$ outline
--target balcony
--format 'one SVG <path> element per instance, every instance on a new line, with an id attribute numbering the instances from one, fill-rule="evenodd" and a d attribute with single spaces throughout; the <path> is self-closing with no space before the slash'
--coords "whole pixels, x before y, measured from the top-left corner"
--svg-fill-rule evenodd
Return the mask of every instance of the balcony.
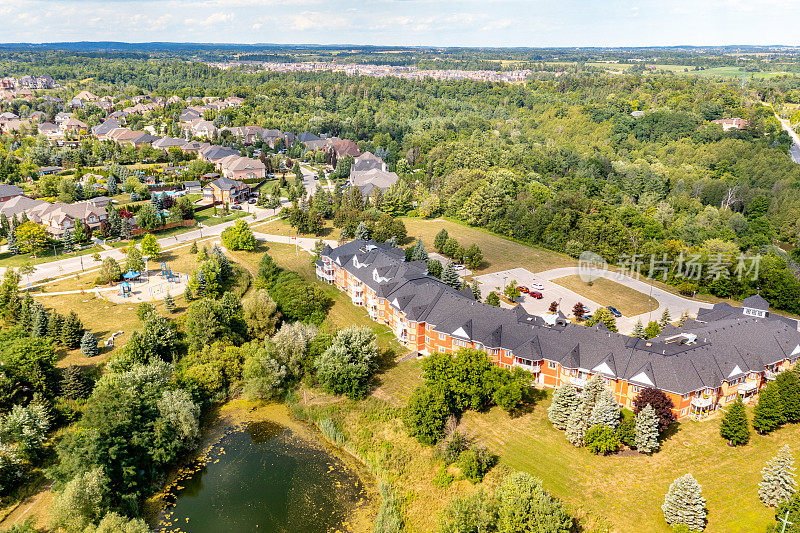
<path id="1" fill-rule="evenodd" d="M 585 386 L 588 381 L 586 378 L 574 377 L 570 376 L 567 381 L 574 386 L 578 388 L 581 388 L 586 387 Z"/>
<path id="2" fill-rule="evenodd" d="M 765 370 L 764 372 L 766 379 L 771 381 L 776 379 L 778 374 L 778 373 L 769 370 Z"/>
<path id="3" fill-rule="evenodd" d="M 757 390 L 758 386 L 758 381 L 748 381 L 738 385 L 737 393 L 742 395 L 750 393 Z"/>
<path id="4" fill-rule="evenodd" d="M 521 368 L 524 370 L 534 373 L 539 373 L 541 369 L 540 364 L 526 364 L 519 361 L 515 359 L 512 366 Z"/>
<path id="5" fill-rule="evenodd" d="M 713 397 L 710 396 L 706 397 L 693 397 L 691 403 L 692 406 L 703 409 L 711 406 L 713 402 Z"/>

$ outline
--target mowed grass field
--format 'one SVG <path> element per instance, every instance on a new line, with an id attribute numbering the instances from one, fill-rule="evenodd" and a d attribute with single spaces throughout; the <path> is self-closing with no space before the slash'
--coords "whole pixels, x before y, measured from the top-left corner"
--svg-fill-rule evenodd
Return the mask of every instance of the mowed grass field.
<path id="1" fill-rule="evenodd" d="M 634 316 L 658 308 L 658 301 L 645 294 L 605 278 L 598 278 L 590 285 L 582 280 L 577 275 L 573 275 L 551 280 L 555 283 L 584 296 L 604 306 L 613 306 L 626 316 Z"/>
<path id="2" fill-rule="evenodd" d="M 414 239 L 420 236 L 428 252 L 434 251 L 433 241 L 437 233 L 442 229 L 446 229 L 451 237 L 455 237 L 463 247 L 467 247 L 474 242 L 481 248 L 484 258 L 484 263 L 476 272 L 480 274 L 495 272 L 517 267 L 523 267 L 533 272 L 537 272 L 554 268 L 570 266 L 576 266 L 577 262 L 568 256 L 514 241 L 491 233 L 481 229 L 442 219 L 435 219 L 431 220 L 412 218 L 402 218 L 409 238 Z"/>
<path id="3" fill-rule="evenodd" d="M 774 511 L 763 506 L 758 497 L 757 490 L 761 468 L 785 444 L 792 446 L 796 455 L 800 425 L 787 426 L 768 436 L 753 435 L 748 446 L 732 448 L 719 436 L 720 415 L 702 422 L 681 422 L 675 433 L 664 442 L 661 450 L 652 456 L 631 455 L 595 456 L 584 449 L 572 446 L 566 439 L 564 433 L 553 428 L 546 416 L 551 397 L 549 391 L 546 399 L 538 402 L 531 413 L 513 419 L 497 407 L 486 413 L 467 412 L 461 420 L 467 430 L 500 455 L 500 462 L 542 478 L 545 487 L 572 507 L 575 512 L 586 511 L 590 522 L 601 522 L 606 519 L 611 530 L 626 533 L 669 532 L 660 507 L 671 482 L 678 476 L 691 473 L 701 484 L 709 511 L 707 531 L 731 533 L 761 532 L 773 521 Z M 752 409 L 747 410 L 752 420 Z"/>
<path id="4" fill-rule="evenodd" d="M 297 236 L 305 238 L 338 239 L 340 230 L 339 228 L 335 228 L 331 220 L 324 220 L 323 228 L 320 235 L 304 234 L 299 233 L 296 229 L 291 226 L 284 219 L 276 219 L 266 222 L 262 222 L 252 225 L 253 231 L 272 235 L 291 236 Z"/>

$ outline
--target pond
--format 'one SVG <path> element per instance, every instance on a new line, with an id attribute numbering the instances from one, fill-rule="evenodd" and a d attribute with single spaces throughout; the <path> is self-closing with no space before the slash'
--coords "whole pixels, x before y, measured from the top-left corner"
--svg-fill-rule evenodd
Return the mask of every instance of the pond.
<path id="1" fill-rule="evenodd" d="M 358 474 L 324 446 L 272 421 L 261 421 L 235 427 L 225 432 L 221 439 L 194 462 L 182 470 L 166 492 L 165 503 L 156 531 L 174 533 L 237 532 L 302 532 L 311 533 L 350 530 L 349 521 L 357 509 L 368 504 L 369 496 Z"/>

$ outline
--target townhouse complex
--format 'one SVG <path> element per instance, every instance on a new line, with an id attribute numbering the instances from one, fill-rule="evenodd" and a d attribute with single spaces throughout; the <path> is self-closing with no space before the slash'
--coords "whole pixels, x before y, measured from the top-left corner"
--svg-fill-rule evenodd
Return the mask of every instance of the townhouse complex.
<path id="1" fill-rule="evenodd" d="M 569 383 L 580 389 L 597 374 L 604 378 L 621 406 L 630 407 L 642 388 L 652 387 L 662 390 L 672 399 L 675 417 L 701 419 L 740 396 L 747 404 L 778 373 L 795 364 L 800 354 L 800 336 L 796 321 L 770 314 L 768 302 L 758 295 L 745 300 L 741 308 L 719 303 L 678 327 L 670 325 L 655 339 L 641 339 L 611 332 L 601 323 L 591 327 L 570 323 L 564 319 L 548 320 L 528 314 L 520 305 L 510 309 L 492 306 L 476 301 L 470 289 L 457 291 L 428 274 L 425 261 L 405 262 L 404 250 L 372 241 L 355 240 L 335 248 L 325 247 L 316 266 L 317 276 L 347 293 L 353 304 L 365 308 L 373 320 L 388 325 L 400 342 L 410 350 L 425 354 L 436 352 L 453 353 L 462 348 L 471 348 L 487 352 L 494 364 L 508 368 L 519 367 L 532 373 L 537 386 L 553 388 Z"/>

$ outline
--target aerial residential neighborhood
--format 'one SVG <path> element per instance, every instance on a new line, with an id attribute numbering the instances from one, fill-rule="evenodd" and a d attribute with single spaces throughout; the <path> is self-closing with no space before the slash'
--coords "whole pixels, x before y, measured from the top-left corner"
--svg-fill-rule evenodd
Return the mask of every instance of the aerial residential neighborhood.
<path id="1" fill-rule="evenodd" d="M 198 533 L 237 532 L 474 533 L 800 532 L 800 494 L 797 477 L 800 430 L 800 69 L 796 44 L 800 6 L 703 3 L 423 2 L 332 3 L 247 0 L 148 3 L 11 0 L 0 4 L 5 29 L 0 44 L 0 533 Z"/>

